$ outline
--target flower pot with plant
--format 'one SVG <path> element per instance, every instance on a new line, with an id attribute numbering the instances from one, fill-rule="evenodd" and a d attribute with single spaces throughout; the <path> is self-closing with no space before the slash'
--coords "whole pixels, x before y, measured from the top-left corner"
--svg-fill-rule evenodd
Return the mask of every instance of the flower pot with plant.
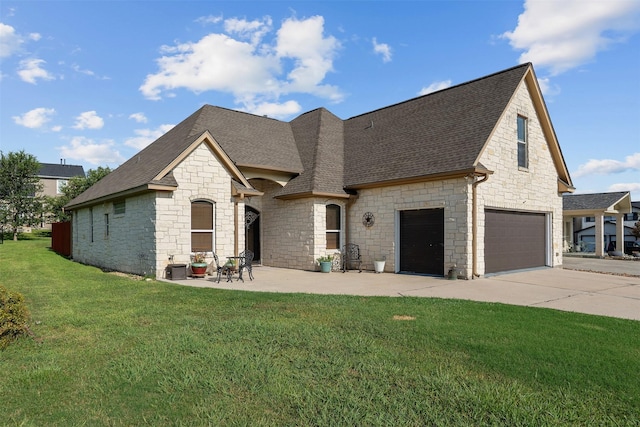
<path id="1" fill-rule="evenodd" d="M 326 255 L 318 258 L 317 261 L 320 266 L 321 270 L 321 272 L 325 273 L 329 273 L 331 272 L 333 257 L 330 255 Z"/>
<path id="2" fill-rule="evenodd" d="M 192 255 L 192 260 L 191 265 L 192 275 L 198 277 L 203 277 L 205 276 L 208 265 L 206 261 L 206 253 L 202 252 L 199 252 Z"/>

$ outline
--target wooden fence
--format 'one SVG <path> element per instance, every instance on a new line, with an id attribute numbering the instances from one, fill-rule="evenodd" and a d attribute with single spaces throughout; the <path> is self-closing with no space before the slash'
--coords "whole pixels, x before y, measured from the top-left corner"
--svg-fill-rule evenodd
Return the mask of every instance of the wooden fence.
<path id="1" fill-rule="evenodd" d="M 59 254 L 67 257 L 71 256 L 71 222 L 59 222 L 52 224 L 52 248 L 55 252 Z"/>

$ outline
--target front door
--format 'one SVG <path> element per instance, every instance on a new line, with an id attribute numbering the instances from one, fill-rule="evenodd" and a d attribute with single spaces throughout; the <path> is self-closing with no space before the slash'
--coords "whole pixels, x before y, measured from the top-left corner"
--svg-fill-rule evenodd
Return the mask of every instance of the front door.
<path id="1" fill-rule="evenodd" d="M 258 211 L 248 206 L 245 206 L 245 248 L 252 251 L 254 254 L 254 263 L 259 263 L 261 258 L 260 251 L 260 216 Z"/>
<path id="2" fill-rule="evenodd" d="M 400 211 L 399 219 L 400 223 L 400 255 L 399 260 L 400 272 L 444 276 L 444 209 L 423 209 L 421 210 L 412 210 Z"/>

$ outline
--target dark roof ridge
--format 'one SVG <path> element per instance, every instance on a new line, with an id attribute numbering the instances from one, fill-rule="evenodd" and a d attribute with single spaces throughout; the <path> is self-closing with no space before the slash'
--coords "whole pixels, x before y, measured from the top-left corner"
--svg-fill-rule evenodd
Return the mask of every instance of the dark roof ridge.
<path id="1" fill-rule="evenodd" d="M 260 115 L 252 113 L 246 111 L 238 110 L 230 108 L 217 105 L 208 104 L 204 104 L 201 108 L 202 109 L 206 107 L 215 108 L 235 113 L 239 113 L 248 115 L 257 118 L 267 119 L 276 121 L 284 123 L 286 123 L 281 120 L 271 117 L 265 114 L 264 115 Z"/>
<path id="2" fill-rule="evenodd" d="M 527 67 L 533 65 L 529 62 L 526 63 L 511 67 L 507 69 L 461 83 L 423 95 L 418 96 L 373 110 L 353 116 L 347 119 L 348 120 L 368 115 L 369 114 L 396 107 L 403 104 L 409 103 L 422 98 L 431 96 L 440 93 L 458 88 L 478 82 L 501 74 L 510 72 L 516 69 Z"/>

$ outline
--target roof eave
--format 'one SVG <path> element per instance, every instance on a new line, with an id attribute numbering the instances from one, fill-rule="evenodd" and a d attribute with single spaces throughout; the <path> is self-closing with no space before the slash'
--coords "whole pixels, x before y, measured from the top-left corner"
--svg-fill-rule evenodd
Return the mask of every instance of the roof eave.
<path id="1" fill-rule="evenodd" d="M 167 191 L 171 192 L 176 190 L 178 186 L 165 185 L 161 184 L 150 183 L 120 192 L 107 195 L 98 198 L 75 204 L 68 204 L 63 207 L 65 211 L 71 211 L 92 206 L 106 202 L 132 196 L 151 191 Z"/>
<path id="2" fill-rule="evenodd" d="M 346 193 L 336 193 L 326 192 L 308 191 L 310 192 L 305 192 L 275 196 L 274 198 L 282 200 L 289 200 L 306 198 L 315 197 L 324 197 L 331 198 L 347 199 L 351 196 Z"/>
<path id="3" fill-rule="evenodd" d="M 386 187 L 424 182 L 461 178 L 467 177 L 471 175 L 490 175 L 494 172 L 483 167 L 478 166 L 478 167 L 469 168 L 456 171 L 452 171 L 440 173 L 403 178 L 382 181 L 350 185 L 344 188 L 353 190 L 372 188 Z"/>

